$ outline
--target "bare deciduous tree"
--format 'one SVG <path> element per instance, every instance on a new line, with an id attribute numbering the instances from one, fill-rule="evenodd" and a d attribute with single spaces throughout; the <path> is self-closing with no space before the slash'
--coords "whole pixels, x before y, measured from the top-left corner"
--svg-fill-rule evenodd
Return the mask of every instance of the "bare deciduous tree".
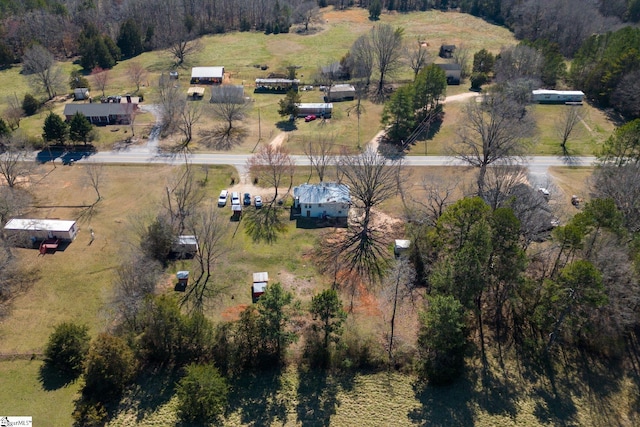
<path id="1" fill-rule="evenodd" d="M 349 60 L 352 78 L 362 79 L 365 83 L 365 88 L 369 88 L 370 81 L 374 66 L 374 60 L 373 49 L 371 43 L 371 39 L 369 34 L 363 34 L 355 40 L 350 50 Z"/>
<path id="2" fill-rule="evenodd" d="M 201 105 L 197 102 L 188 102 L 184 101 L 182 105 L 182 109 L 180 111 L 180 116 L 177 125 L 178 129 L 182 132 L 184 138 L 181 145 L 185 149 L 191 141 L 193 136 L 193 129 L 202 116 L 202 110 Z"/>
<path id="3" fill-rule="evenodd" d="M 159 79 L 158 86 L 158 102 L 160 109 L 162 135 L 169 135 L 176 131 L 177 123 L 186 102 L 184 95 L 178 85 L 174 85 L 166 74 L 162 74 Z"/>
<path id="4" fill-rule="evenodd" d="M 139 92 L 141 84 L 147 79 L 147 71 L 143 65 L 139 62 L 135 61 L 127 63 L 127 75 L 129 80 L 132 84 L 136 86 L 136 92 Z"/>
<path id="5" fill-rule="evenodd" d="M 0 156 L 0 175 L 11 189 L 23 178 L 29 176 L 33 171 L 36 166 L 35 162 L 29 159 L 27 154 L 30 147 L 24 145 L 24 141 L 14 137 L 0 139 L 0 146 L 4 147 L 4 151 Z"/>
<path id="6" fill-rule="evenodd" d="M 470 165 L 479 168 L 477 182 L 479 195 L 483 194 L 485 185 L 485 175 L 489 166 L 496 163 L 509 163 L 522 158 L 526 154 L 528 146 L 525 138 L 532 134 L 534 127 L 534 122 L 523 106 L 497 93 L 490 93 L 483 96 L 480 103 L 473 100 L 467 104 L 464 110 L 464 118 L 457 132 L 457 137 L 453 150 L 453 155 Z"/>
<path id="7" fill-rule="evenodd" d="M 304 150 L 305 154 L 309 159 L 312 169 L 315 170 L 318 175 L 320 181 L 323 183 L 327 167 L 332 163 L 334 159 L 335 135 L 329 135 L 322 133 L 316 136 L 316 138 L 310 139 L 304 144 Z"/>
<path id="8" fill-rule="evenodd" d="M 293 23 L 300 24 L 304 25 L 304 32 L 308 32 L 310 23 L 318 22 L 321 18 L 320 11 L 315 1 L 306 1 L 301 3 L 294 9 L 293 16 Z"/>
<path id="9" fill-rule="evenodd" d="M 110 79 L 110 71 L 97 67 L 91 71 L 91 75 L 94 81 L 94 86 L 102 92 L 102 96 L 105 97 L 105 91 Z"/>
<path id="10" fill-rule="evenodd" d="M 17 187 L 0 186 L 0 227 L 3 227 L 11 217 L 23 215 L 27 213 L 31 206 L 33 201 L 33 197 L 27 190 Z M 0 241 L 1 239 L 1 232 L 0 234 Z"/>
<path id="11" fill-rule="evenodd" d="M 105 169 L 103 164 L 91 163 L 84 166 L 87 180 L 88 184 L 93 188 L 96 193 L 97 198 L 93 205 L 98 203 L 102 200 L 102 196 L 100 193 L 100 189 L 102 186 L 105 175 Z"/>
<path id="12" fill-rule="evenodd" d="M 554 129 L 557 136 L 559 137 L 563 155 L 566 156 L 571 155 L 567 146 L 568 141 L 574 136 L 576 130 L 576 126 L 580 123 L 581 119 L 582 108 L 578 106 L 567 106 L 556 120 Z"/>
<path id="13" fill-rule="evenodd" d="M 379 76 L 377 91 L 378 96 L 383 96 L 385 78 L 394 74 L 401 67 L 402 51 L 402 42 L 403 32 L 402 28 L 394 28 L 387 24 L 381 24 L 371 29 L 371 46 L 377 69 Z"/>
<path id="14" fill-rule="evenodd" d="M 116 270 L 116 276 L 114 286 L 114 294 L 112 302 L 115 309 L 115 314 L 119 317 L 120 323 L 129 331 L 134 332 L 140 332 L 140 323 L 139 314 L 144 305 L 144 301 L 155 292 L 157 282 L 163 272 L 160 263 L 155 260 L 145 257 L 140 254 L 133 254 L 125 258 Z"/>
<path id="15" fill-rule="evenodd" d="M 261 150 L 247 160 L 247 169 L 252 177 L 262 183 L 274 188 L 275 193 L 271 203 L 272 205 L 278 197 L 278 189 L 284 177 L 288 176 L 292 180 L 294 171 L 295 163 L 286 149 L 280 146 L 265 145 Z M 291 186 L 292 182 L 288 185 Z"/>
<path id="16" fill-rule="evenodd" d="M 168 51 L 176 61 L 176 66 L 183 66 L 189 57 L 201 51 L 202 49 L 202 45 L 198 39 L 193 40 L 189 38 L 187 34 L 183 34 L 175 37 L 169 44 Z"/>
<path id="17" fill-rule="evenodd" d="M 24 115 L 24 110 L 23 110 L 21 101 L 18 98 L 17 94 L 14 93 L 14 95 L 6 97 L 5 104 L 7 107 L 4 111 L 4 117 L 9 127 L 12 131 L 18 129 L 20 125 L 21 120 Z"/>
<path id="18" fill-rule="evenodd" d="M 191 163 L 185 161 L 185 167 L 175 175 L 173 179 L 168 184 L 166 188 L 166 209 L 170 216 L 172 223 L 175 224 L 179 235 L 182 233 L 187 225 L 187 220 L 194 215 L 204 199 L 205 194 L 200 185 L 196 182 L 195 175 L 195 169 Z"/>
<path id="19" fill-rule="evenodd" d="M 223 91 L 224 87 L 221 87 L 219 96 L 214 100 L 212 98 L 211 110 L 214 117 L 224 123 L 223 125 L 202 133 L 203 141 L 205 145 L 218 149 L 230 149 L 235 145 L 241 142 L 246 137 L 247 133 L 246 129 L 241 126 L 234 126 L 234 122 L 238 122 L 244 119 L 251 106 L 244 98 L 240 99 L 234 94 L 229 91 Z"/>
<path id="20" fill-rule="evenodd" d="M 37 92 L 43 91 L 47 95 L 48 99 L 52 99 L 64 86 L 65 78 L 61 69 L 56 63 L 53 55 L 45 48 L 37 44 L 26 50 L 23 59 L 23 69 L 26 74 L 31 76 L 31 84 Z"/>
<path id="21" fill-rule="evenodd" d="M 426 46 L 426 42 L 424 42 L 420 39 L 416 40 L 418 41 L 412 42 L 405 46 L 404 50 L 404 54 L 407 62 L 409 66 L 413 71 L 414 75 L 414 79 L 422 68 L 428 64 L 429 60 L 429 54 Z"/>
<path id="22" fill-rule="evenodd" d="M 226 250 L 222 240 L 226 233 L 227 228 L 224 221 L 213 208 L 209 207 L 189 218 L 187 229 L 192 235 L 196 236 L 198 247 L 194 257 L 194 272 L 188 288 L 182 299 L 182 303 L 187 305 L 190 309 L 202 312 L 207 303 L 224 292 L 225 288 L 214 275 L 215 269 L 220 262 Z"/>
<path id="23" fill-rule="evenodd" d="M 540 52 L 533 48 L 525 45 L 518 45 L 502 49 L 495 62 L 494 69 L 496 81 L 500 83 L 522 79 L 533 80 L 539 83 L 541 76 L 544 58 Z"/>
<path id="24" fill-rule="evenodd" d="M 394 364 L 394 345 L 396 318 L 398 311 L 398 303 L 403 301 L 406 298 L 413 295 L 415 280 L 415 271 L 412 265 L 406 257 L 403 256 L 394 263 L 390 274 L 387 278 L 387 285 L 384 290 L 387 301 L 392 302 L 392 311 L 390 321 L 390 327 L 388 345 L 388 353 L 390 366 Z"/>
<path id="25" fill-rule="evenodd" d="M 472 57 L 471 52 L 462 45 L 459 45 L 454 51 L 452 59 L 454 63 L 460 65 L 461 70 L 460 75 L 461 80 L 465 79 L 469 76 L 470 70 L 470 62 L 472 61 Z"/>
<path id="26" fill-rule="evenodd" d="M 434 226 L 447 207 L 454 202 L 454 198 L 457 187 L 457 183 L 436 177 L 424 177 L 420 185 L 423 192 L 419 197 L 413 197 L 406 189 L 401 187 L 403 199 L 407 212 L 407 216 L 411 223 L 420 224 L 425 224 L 429 226 Z"/>
<path id="27" fill-rule="evenodd" d="M 350 269 L 356 272 L 360 277 L 375 280 L 381 278 L 385 270 L 388 257 L 387 238 L 372 224 L 372 209 L 398 193 L 401 164 L 400 160 L 391 160 L 378 154 L 375 149 L 369 147 L 360 155 L 343 155 L 338 158 L 338 173 L 342 181 L 349 186 L 352 199 L 352 205 L 358 212 L 342 241 L 337 248 L 349 265 Z"/>

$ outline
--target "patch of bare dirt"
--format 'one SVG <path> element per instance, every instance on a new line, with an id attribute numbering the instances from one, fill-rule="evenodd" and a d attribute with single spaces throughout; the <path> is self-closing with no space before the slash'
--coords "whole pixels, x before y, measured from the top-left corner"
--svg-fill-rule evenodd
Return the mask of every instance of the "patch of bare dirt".
<path id="1" fill-rule="evenodd" d="M 221 314 L 222 318 L 226 321 L 237 321 L 240 319 L 240 315 L 250 304 L 240 304 L 238 305 L 226 308 Z"/>

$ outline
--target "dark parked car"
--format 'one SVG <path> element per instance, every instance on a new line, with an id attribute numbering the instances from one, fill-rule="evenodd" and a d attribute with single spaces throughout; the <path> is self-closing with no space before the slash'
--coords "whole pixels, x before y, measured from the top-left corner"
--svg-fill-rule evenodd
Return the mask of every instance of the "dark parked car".
<path id="1" fill-rule="evenodd" d="M 243 203 L 246 207 L 247 206 L 251 205 L 251 197 L 250 193 L 244 193 L 243 199 Z"/>

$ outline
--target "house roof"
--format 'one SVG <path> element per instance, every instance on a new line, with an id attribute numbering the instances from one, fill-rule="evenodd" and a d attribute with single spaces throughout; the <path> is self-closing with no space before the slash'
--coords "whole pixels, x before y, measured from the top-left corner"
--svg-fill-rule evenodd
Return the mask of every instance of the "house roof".
<path id="1" fill-rule="evenodd" d="M 351 203 L 349 187 L 347 185 L 335 183 L 320 183 L 318 184 L 304 184 L 294 188 L 294 197 L 297 198 L 300 203 L 311 203 L 315 204 L 326 203 Z"/>
<path id="2" fill-rule="evenodd" d="M 436 65 L 442 69 L 446 71 L 446 70 L 453 71 L 459 71 L 462 69 L 461 68 L 460 64 L 450 63 L 437 63 L 439 64 L 434 64 Z"/>
<path id="3" fill-rule="evenodd" d="M 221 85 L 219 86 L 213 86 L 211 92 L 211 102 L 215 102 L 219 101 L 221 102 L 234 101 L 238 103 L 242 102 L 244 99 L 244 87 L 241 85 Z"/>
<path id="4" fill-rule="evenodd" d="M 31 219 L 15 218 L 9 220 L 4 227 L 5 230 L 18 230 L 41 231 L 69 231 L 76 223 L 76 221 L 70 220 L 37 219 Z"/>
<path id="5" fill-rule="evenodd" d="M 448 44 L 444 44 L 440 46 L 442 50 L 446 50 L 450 51 L 455 50 L 456 46 L 451 44 L 447 45 Z"/>
<path id="6" fill-rule="evenodd" d="M 101 103 L 76 104 L 73 103 L 65 105 L 64 112 L 64 116 L 71 116 L 79 112 L 88 117 L 106 116 L 117 115 L 129 115 L 133 113 L 134 107 L 134 103 Z"/>
<path id="7" fill-rule="evenodd" d="M 335 85 L 331 85 L 330 90 L 332 93 L 347 92 L 351 92 L 355 93 L 355 88 L 353 85 L 349 84 L 339 84 Z"/>
<path id="8" fill-rule="evenodd" d="M 194 78 L 218 78 L 222 79 L 224 72 L 224 67 L 220 66 L 214 66 L 212 67 L 193 67 L 191 77 Z"/>

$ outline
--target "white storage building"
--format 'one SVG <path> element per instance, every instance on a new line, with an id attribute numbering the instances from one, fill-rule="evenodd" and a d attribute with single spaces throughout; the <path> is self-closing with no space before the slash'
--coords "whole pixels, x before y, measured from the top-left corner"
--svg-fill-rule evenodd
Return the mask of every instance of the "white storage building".
<path id="1" fill-rule="evenodd" d="M 48 219 L 31 219 L 16 218 L 8 220 L 4 228 L 5 232 L 8 238 L 15 243 L 27 246 L 30 243 L 47 239 L 58 239 L 69 242 L 74 240 L 79 230 L 76 221 L 70 220 Z"/>
<path id="2" fill-rule="evenodd" d="M 539 103 L 582 103 L 585 95 L 582 91 L 567 91 L 555 90 L 540 89 L 532 91 L 532 101 Z"/>

